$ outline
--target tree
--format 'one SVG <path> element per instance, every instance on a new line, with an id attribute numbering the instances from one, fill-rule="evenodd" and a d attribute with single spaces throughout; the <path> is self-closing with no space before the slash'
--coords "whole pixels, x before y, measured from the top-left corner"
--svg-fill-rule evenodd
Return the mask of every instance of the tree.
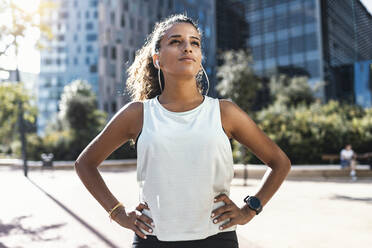
<path id="1" fill-rule="evenodd" d="M 39 29 L 41 36 L 47 36 L 50 40 L 52 37 L 52 33 L 50 27 L 44 24 L 41 20 L 48 12 L 54 4 L 54 3 L 47 1 L 42 1 L 35 12 L 29 12 L 22 8 L 21 6 L 17 5 L 15 1 L 7 0 L 1 0 L 0 5 L 0 13 L 2 14 L 9 15 L 11 20 L 11 24 L 0 25 L 0 40 L 4 47 L 0 48 L 0 56 L 5 55 L 10 48 L 14 48 L 14 56 L 16 60 L 16 83 L 21 81 L 17 62 L 19 47 L 19 38 L 23 38 L 27 36 L 27 31 L 33 28 Z M 27 145 L 24 127 L 24 112 L 23 103 L 20 99 L 18 102 L 19 113 L 18 117 L 19 121 L 19 129 L 22 148 L 22 154 L 24 174 L 27 178 L 28 165 L 27 167 L 27 151 L 26 149 Z"/>
<path id="2" fill-rule="evenodd" d="M 270 90 L 270 94 L 273 102 L 278 102 L 279 104 L 283 104 L 287 106 L 296 106 L 300 104 L 304 104 L 309 105 L 315 101 L 314 91 L 309 85 L 307 76 L 293 77 L 289 77 L 283 74 L 280 75 L 275 75 L 271 77 L 269 86 Z"/>
<path id="3" fill-rule="evenodd" d="M 76 80 L 65 86 L 61 98 L 59 105 L 60 110 L 58 114 L 57 122 L 48 127 L 45 140 L 51 147 L 62 146 L 57 149 L 50 150 L 52 151 L 57 159 L 75 159 L 88 143 L 103 129 L 106 120 L 106 116 L 104 112 L 98 110 L 97 105 L 96 97 L 90 86 L 86 81 L 80 80 Z"/>
<path id="4" fill-rule="evenodd" d="M 26 10 L 17 4 L 16 1 L 6 0 L 0 0 L 0 13 L 4 15 L 8 15 L 11 19 L 11 24 L 2 24 L 0 27 L 0 42 L 5 46 L 0 48 L 0 56 L 6 55 L 8 50 L 9 50 L 13 47 L 14 49 L 15 57 L 18 57 L 18 52 L 20 39 L 26 37 L 31 29 L 36 29 L 40 30 L 40 34 L 41 38 L 45 38 L 49 39 L 49 40 L 53 38 L 51 27 L 47 24 L 41 21 L 45 16 L 49 14 L 52 9 L 56 8 L 56 4 L 51 1 L 41 1 L 36 10 L 31 12 Z M 38 48 L 42 48 L 40 40 L 36 43 Z"/>
<path id="5" fill-rule="evenodd" d="M 19 111 L 20 111 L 18 104 L 21 100 L 23 107 L 24 117 L 26 124 L 25 126 L 31 126 L 35 124 L 36 117 L 37 113 L 36 107 L 31 105 L 31 96 L 24 87 L 22 83 L 16 83 L 4 82 L 0 84 L 0 145 L 3 151 L 11 152 L 11 144 L 14 140 L 19 138 L 19 133 L 17 129 L 19 123 L 18 122 Z M 31 131 L 29 128 L 24 131 Z"/>
<path id="6" fill-rule="evenodd" d="M 260 90 L 263 89 L 263 84 L 262 79 L 255 74 L 252 68 L 253 60 L 251 55 L 248 51 L 242 50 L 236 51 L 227 51 L 221 54 L 221 58 L 223 62 L 221 66 L 218 67 L 217 72 L 217 77 L 219 78 L 219 82 L 216 88 L 220 95 L 225 98 L 229 98 L 243 109 L 244 111 L 249 112 L 258 107 L 260 103 L 256 101 Z"/>

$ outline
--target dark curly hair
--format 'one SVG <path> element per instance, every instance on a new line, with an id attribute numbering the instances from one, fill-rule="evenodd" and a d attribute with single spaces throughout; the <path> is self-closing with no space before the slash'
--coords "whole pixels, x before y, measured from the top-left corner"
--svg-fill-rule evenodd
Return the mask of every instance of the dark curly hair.
<path id="1" fill-rule="evenodd" d="M 141 101 L 153 98 L 156 96 L 161 94 L 161 91 L 158 80 L 158 72 L 153 63 L 152 55 L 159 52 L 161 48 L 160 43 L 165 34 L 174 24 L 183 23 L 188 23 L 194 26 L 202 38 L 202 33 L 195 21 L 183 14 L 175 14 L 177 15 L 172 15 L 161 21 L 156 23 L 153 32 L 146 37 L 146 41 L 142 48 L 136 51 L 136 55 L 134 61 L 127 71 L 129 75 L 126 84 L 127 90 L 130 94 L 132 100 L 137 101 Z M 200 70 L 196 76 L 197 87 L 199 92 L 202 93 L 202 85 L 201 81 L 202 77 L 202 70 Z M 162 86 L 164 90 L 164 79 L 162 71 L 160 74 Z"/>

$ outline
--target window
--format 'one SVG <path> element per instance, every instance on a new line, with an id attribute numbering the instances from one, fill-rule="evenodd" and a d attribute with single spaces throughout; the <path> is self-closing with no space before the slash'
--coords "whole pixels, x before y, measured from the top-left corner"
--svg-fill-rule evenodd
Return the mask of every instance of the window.
<path id="1" fill-rule="evenodd" d="M 137 23 L 137 27 L 138 31 L 142 31 L 142 19 L 138 19 Z"/>
<path id="2" fill-rule="evenodd" d="M 90 15 L 89 11 L 86 11 L 85 16 L 87 19 L 88 19 Z"/>
<path id="3" fill-rule="evenodd" d="M 74 65 L 78 65 L 78 58 L 76 57 L 74 57 Z"/>
<path id="4" fill-rule="evenodd" d="M 282 13 L 284 14 L 277 15 L 276 18 L 275 22 L 276 28 L 276 30 L 287 29 L 288 27 L 288 18 L 286 13 Z"/>
<path id="5" fill-rule="evenodd" d="M 81 24 L 79 22 L 77 25 L 77 30 L 80 31 L 81 29 Z"/>
<path id="6" fill-rule="evenodd" d="M 64 35 L 58 35 L 57 40 L 60 41 L 64 41 L 65 38 Z"/>
<path id="7" fill-rule="evenodd" d="M 114 25 L 115 23 L 115 14 L 116 13 L 112 12 L 111 11 L 110 18 L 111 25 Z"/>
<path id="8" fill-rule="evenodd" d="M 252 22 L 250 26 L 250 35 L 253 36 L 257 35 L 262 33 L 262 22 L 258 21 L 254 22 Z"/>
<path id="9" fill-rule="evenodd" d="M 316 33 L 313 33 L 305 35 L 305 41 L 306 47 L 306 51 L 316 50 L 317 48 L 317 37 Z"/>
<path id="10" fill-rule="evenodd" d="M 98 13 L 99 12 L 95 11 L 93 13 L 94 18 L 97 19 L 98 17 Z"/>
<path id="11" fill-rule="evenodd" d="M 269 44 L 265 44 L 264 51 L 265 49 L 265 59 L 273 58 L 275 56 L 274 43 L 267 43 Z"/>
<path id="12" fill-rule="evenodd" d="M 112 60 L 116 60 L 116 47 L 112 47 L 111 50 L 111 58 Z"/>
<path id="13" fill-rule="evenodd" d="M 97 64 L 94 64 L 90 65 L 90 73 L 96 73 L 97 71 Z"/>
<path id="14" fill-rule="evenodd" d="M 277 50 L 278 56 L 288 55 L 289 53 L 289 41 L 287 40 L 282 40 L 278 41 L 276 45 L 277 45 Z"/>
<path id="15" fill-rule="evenodd" d="M 106 58 L 107 58 L 108 52 L 108 48 L 106 44 L 103 48 L 103 57 Z"/>
<path id="16" fill-rule="evenodd" d="M 60 12 L 59 15 L 59 19 L 67 19 L 68 17 L 68 13 L 66 12 Z"/>
<path id="17" fill-rule="evenodd" d="M 264 19 L 264 31 L 265 33 L 269 32 L 273 32 L 274 30 L 274 26 L 275 28 L 274 23 L 275 25 L 273 17 L 268 17 Z"/>
<path id="18" fill-rule="evenodd" d="M 120 23 L 121 27 L 125 27 L 125 19 L 124 15 L 121 15 Z"/>
<path id="19" fill-rule="evenodd" d="M 86 48 L 86 52 L 89 53 L 93 52 L 93 47 L 91 45 L 87 45 Z"/>
<path id="20" fill-rule="evenodd" d="M 52 60 L 50 59 L 45 59 L 44 61 L 45 65 L 49 65 L 52 64 Z"/>
<path id="21" fill-rule="evenodd" d="M 81 17 L 81 12 L 79 10 L 77 13 L 77 18 L 80 19 Z"/>
<path id="22" fill-rule="evenodd" d="M 124 10 L 127 11 L 128 11 L 129 7 L 129 5 L 128 0 L 126 0 L 124 4 Z"/>
<path id="23" fill-rule="evenodd" d="M 117 108 L 116 102 L 112 102 L 111 106 L 111 110 L 112 112 L 116 112 Z"/>
<path id="24" fill-rule="evenodd" d="M 61 59 L 59 58 L 56 59 L 56 64 L 59 65 L 61 64 Z"/>
<path id="25" fill-rule="evenodd" d="M 107 112 L 108 112 L 108 104 L 106 101 L 104 104 L 104 111 Z"/>
<path id="26" fill-rule="evenodd" d="M 98 5 L 98 1 L 96 0 L 91 0 L 90 3 L 90 7 L 96 7 Z"/>
<path id="27" fill-rule="evenodd" d="M 78 41 L 78 37 L 77 34 L 74 34 L 74 41 Z"/>
<path id="28" fill-rule="evenodd" d="M 297 26 L 302 25 L 303 12 L 302 14 L 300 11 L 296 11 L 296 12 L 293 13 L 293 11 L 290 15 L 290 26 L 293 27 Z"/>
<path id="29" fill-rule="evenodd" d="M 86 65 L 89 65 L 90 63 L 90 58 L 88 57 L 86 57 L 85 60 Z"/>
<path id="30" fill-rule="evenodd" d="M 85 27 L 87 31 L 88 30 L 92 30 L 94 26 L 92 22 L 87 22 Z"/>
<path id="31" fill-rule="evenodd" d="M 320 73 L 319 72 L 319 61 L 317 60 L 310 60 L 312 61 L 307 61 L 306 66 L 307 69 L 311 76 L 312 77 L 319 77 Z"/>
<path id="32" fill-rule="evenodd" d="M 254 61 L 258 61 L 263 60 L 262 47 L 263 46 L 260 45 L 253 47 L 252 50 Z"/>
<path id="33" fill-rule="evenodd" d="M 96 41 L 97 39 L 97 34 L 87 34 L 86 36 L 86 40 L 89 41 Z"/>
<path id="34" fill-rule="evenodd" d="M 81 46 L 79 44 L 77 47 L 77 53 L 81 53 Z"/>
<path id="35" fill-rule="evenodd" d="M 58 53 L 62 53 L 66 51 L 65 47 L 57 47 L 57 51 Z"/>
<path id="36" fill-rule="evenodd" d="M 304 43 L 303 36 L 298 36 L 300 37 L 295 37 L 291 38 L 291 43 L 292 53 L 302 53 L 304 50 Z"/>
<path id="37" fill-rule="evenodd" d="M 132 31 L 134 28 L 134 18 L 132 17 L 130 17 L 130 27 Z"/>
<path id="38" fill-rule="evenodd" d="M 123 54 L 125 55 L 123 57 L 125 58 L 123 58 L 125 62 L 129 61 L 129 51 L 126 49 L 125 49 Z"/>
<path id="39" fill-rule="evenodd" d="M 173 0 L 168 0 L 168 9 L 172 9 L 173 7 Z"/>

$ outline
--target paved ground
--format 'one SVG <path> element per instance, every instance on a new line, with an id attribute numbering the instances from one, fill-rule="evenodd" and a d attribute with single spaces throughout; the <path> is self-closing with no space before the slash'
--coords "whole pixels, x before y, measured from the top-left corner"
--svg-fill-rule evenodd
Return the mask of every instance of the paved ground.
<path id="1" fill-rule="evenodd" d="M 32 248 L 57 247 L 80 248 L 101 248 L 112 247 L 129 248 L 133 235 L 132 231 L 125 229 L 114 223 L 110 223 L 106 213 L 84 187 L 74 171 L 70 170 L 47 171 L 33 170 L 29 172 L 29 179 L 24 178 L 21 170 L 12 170 L 7 167 L 0 167 L 0 190 L 2 199 L 0 205 L 0 247 L 18 248 L 23 247 Z M 353 182 L 345 179 L 287 180 L 266 207 L 262 213 L 245 226 L 238 226 L 237 231 L 241 248 L 324 247 L 334 248 L 353 247 L 363 248 L 371 247 L 372 241 L 372 178 L 366 178 Z M 138 203 L 138 191 L 134 169 L 102 172 L 103 177 L 110 189 L 126 206 L 133 207 Z M 242 205 L 242 199 L 245 195 L 254 193 L 260 184 L 260 180 L 250 179 L 247 186 L 241 186 L 241 181 L 235 178 L 231 191 L 231 197 L 237 205 Z"/>

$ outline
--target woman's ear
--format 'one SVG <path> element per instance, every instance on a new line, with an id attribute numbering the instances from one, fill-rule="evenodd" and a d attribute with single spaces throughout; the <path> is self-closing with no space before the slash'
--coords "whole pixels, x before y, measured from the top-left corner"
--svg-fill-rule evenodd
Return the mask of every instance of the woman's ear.
<path id="1" fill-rule="evenodd" d="M 159 64 L 159 58 L 158 54 L 154 54 L 152 57 L 154 66 L 155 68 L 159 69 L 160 65 L 159 67 L 160 62 Z"/>

